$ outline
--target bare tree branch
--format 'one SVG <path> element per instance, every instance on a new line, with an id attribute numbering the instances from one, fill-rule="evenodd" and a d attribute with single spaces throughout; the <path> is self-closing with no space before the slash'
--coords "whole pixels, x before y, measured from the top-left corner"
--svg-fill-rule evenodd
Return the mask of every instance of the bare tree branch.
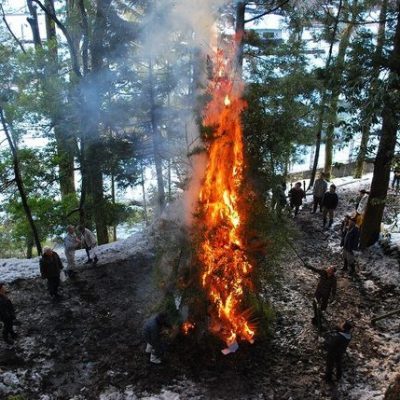
<path id="1" fill-rule="evenodd" d="M 261 18 L 264 16 L 269 14 L 272 13 L 280 8 L 286 4 L 289 3 L 289 0 L 284 0 L 282 3 L 275 7 L 265 12 L 247 20 L 245 20 L 245 23 L 248 23 Z"/>
<path id="2" fill-rule="evenodd" d="M 2 18 L 7 28 L 7 29 L 11 35 L 17 43 L 21 49 L 24 54 L 26 54 L 26 51 L 20 40 L 19 40 L 13 32 L 6 19 L 6 17 L 2 4 L 0 4 L 0 8 L 2 13 Z"/>

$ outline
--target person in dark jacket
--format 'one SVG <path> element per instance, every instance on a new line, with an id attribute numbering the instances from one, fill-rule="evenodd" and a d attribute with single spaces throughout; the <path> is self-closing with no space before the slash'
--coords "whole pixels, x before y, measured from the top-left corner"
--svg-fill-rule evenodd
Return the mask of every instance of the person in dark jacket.
<path id="1" fill-rule="evenodd" d="M 336 293 L 337 285 L 336 270 L 334 266 L 329 266 L 327 269 L 321 270 L 312 267 L 312 269 L 320 275 L 316 291 L 315 291 L 313 304 L 314 312 L 314 316 L 312 321 L 320 330 L 322 319 L 322 312 L 326 310 L 328 305 L 329 299 L 334 300 Z"/>
<path id="2" fill-rule="evenodd" d="M 333 183 L 332 185 L 331 183 L 329 191 L 326 192 L 322 200 L 323 216 L 323 226 L 325 226 L 327 222 L 327 216 L 329 213 L 329 223 L 328 227 L 331 227 L 333 223 L 334 213 L 334 212 L 337 207 L 339 199 L 338 200 L 338 196 L 336 193 L 336 187 Z"/>
<path id="3" fill-rule="evenodd" d="M 352 275 L 355 271 L 355 262 L 354 251 L 358 249 L 360 234 L 360 230 L 356 224 L 354 219 L 350 219 L 347 232 L 344 238 L 343 245 L 343 255 L 344 263 L 343 270 L 346 271 L 349 269 L 349 271 Z"/>
<path id="4" fill-rule="evenodd" d="M 9 344 L 13 344 L 13 342 L 17 335 L 14 331 L 13 326 L 15 319 L 16 319 L 14 307 L 12 303 L 6 295 L 6 288 L 4 283 L 0 283 L 0 319 L 3 323 L 3 338 L 5 342 Z"/>
<path id="5" fill-rule="evenodd" d="M 349 344 L 351 340 L 351 336 L 352 324 L 350 321 L 345 321 L 339 325 L 337 329 L 329 336 L 326 342 L 327 355 L 326 362 L 326 368 L 325 379 L 327 383 L 332 383 L 333 370 L 336 366 L 336 379 L 340 380 L 342 376 L 342 363 L 343 357 Z"/>
<path id="6" fill-rule="evenodd" d="M 144 336 L 146 343 L 146 353 L 150 353 L 150 362 L 155 364 L 159 364 L 162 362 L 161 358 L 165 350 L 165 344 L 162 339 L 162 330 L 165 328 L 170 328 L 171 326 L 168 321 L 166 313 L 158 313 L 147 320 L 144 325 Z"/>
<path id="7" fill-rule="evenodd" d="M 272 202 L 272 208 L 276 210 L 277 214 L 280 215 L 282 214 L 282 210 L 286 207 L 287 204 L 285 192 L 283 186 L 284 185 L 278 184 L 273 191 Z"/>
<path id="8" fill-rule="evenodd" d="M 291 209 L 295 208 L 295 215 L 297 215 L 299 211 L 299 207 L 302 205 L 302 201 L 306 196 L 304 191 L 301 187 L 301 182 L 297 182 L 294 187 L 290 190 L 288 194 L 290 199 L 290 207 Z"/>
<path id="9" fill-rule="evenodd" d="M 42 279 L 47 279 L 47 284 L 49 293 L 51 297 L 55 298 L 59 298 L 58 291 L 59 286 L 60 282 L 60 273 L 63 268 L 63 265 L 58 254 L 49 247 L 45 247 L 43 250 L 43 254 L 40 260 L 40 270 Z"/>

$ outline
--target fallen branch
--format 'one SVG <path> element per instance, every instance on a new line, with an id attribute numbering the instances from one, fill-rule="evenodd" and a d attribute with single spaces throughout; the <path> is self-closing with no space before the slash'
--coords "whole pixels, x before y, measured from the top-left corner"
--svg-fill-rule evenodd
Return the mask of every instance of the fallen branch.
<path id="1" fill-rule="evenodd" d="M 372 326 L 376 322 L 380 320 L 384 319 L 393 315 L 400 313 L 400 309 L 396 309 L 396 310 L 390 312 L 377 317 L 371 319 L 371 322 Z"/>

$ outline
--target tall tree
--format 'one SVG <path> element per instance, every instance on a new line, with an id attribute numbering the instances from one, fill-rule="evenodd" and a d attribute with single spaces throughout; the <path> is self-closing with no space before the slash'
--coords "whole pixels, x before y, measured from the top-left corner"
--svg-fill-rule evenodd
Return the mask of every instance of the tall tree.
<path id="1" fill-rule="evenodd" d="M 18 189 L 25 214 L 32 232 L 33 237 L 35 242 L 38 254 L 42 254 L 42 249 L 41 245 L 40 240 L 36 226 L 32 216 L 31 210 L 28 204 L 27 194 L 26 193 L 22 176 L 21 175 L 18 153 L 16 145 L 8 128 L 2 105 L 0 107 L 0 118 L 2 125 L 3 130 L 6 136 L 7 141 L 12 155 L 15 180 Z"/>
<path id="2" fill-rule="evenodd" d="M 398 95 L 400 87 L 400 3 L 396 6 L 397 22 L 394 38 L 393 49 L 388 60 L 389 74 L 388 83 L 383 102 L 382 121 L 382 131 L 377 154 L 374 165 L 374 170 L 368 203 L 361 231 L 360 244 L 361 249 L 367 247 L 375 243 L 378 239 L 384 210 L 386 202 L 388 186 L 390 177 L 391 165 L 393 159 L 399 125 L 400 113 L 400 100 Z"/>
<path id="3" fill-rule="evenodd" d="M 381 6 L 379 18 L 379 26 L 377 36 L 377 42 L 373 59 L 374 59 L 373 67 L 371 73 L 371 84 L 369 88 L 364 106 L 360 106 L 361 112 L 361 131 L 362 135 L 359 150 L 357 156 L 354 174 L 354 178 L 361 178 L 363 173 L 364 163 L 366 159 L 371 128 L 373 121 L 375 117 L 377 108 L 376 99 L 380 97 L 378 96 L 379 86 L 380 62 L 383 52 L 383 48 L 385 40 L 386 16 L 387 16 L 388 0 L 383 0 Z"/>
<path id="4" fill-rule="evenodd" d="M 333 159 L 334 137 L 334 131 L 336 126 L 337 120 L 338 104 L 342 86 L 342 78 L 345 66 L 345 59 L 346 51 L 349 45 L 351 36 L 353 32 L 359 11 L 357 4 L 357 0 L 354 0 L 350 6 L 347 2 L 344 6 L 346 9 L 342 16 L 347 19 L 348 12 L 347 8 L 351 7 L 351 21 L 347 24 L 340 34 L 341 38 L 339 44 L 339 49 L 331 70 L 330 85 L 331 90 L 328 117 L 328 124 L 326 133 L 325 154 L 325 159 L 324 172 L 327 178 L 330 179 Z"/>

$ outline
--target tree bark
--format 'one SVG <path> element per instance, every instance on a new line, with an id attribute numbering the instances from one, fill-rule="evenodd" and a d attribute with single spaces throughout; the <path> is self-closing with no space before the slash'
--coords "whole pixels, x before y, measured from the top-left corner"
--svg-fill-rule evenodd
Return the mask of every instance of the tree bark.
<path id="1" fill-rule="evenodd" d="M 20 196 L 24 211 L 31 229 L 37 250 L 39 256 L 42 252 L 42 249 L 37 229 L 33 219 L 30 207 L 29 207 L 26 193 L 23 181 L 20 170 L 18 154 L 16 147 L 9 131 L 7 125 L 2 107 L 0 107 L 0 117 L 3 129 L 12 154 L 15 179 Z"/>
<path id="2" fill-rule="evenodd" d="M 326 135 L 325 158 L 324 172 L 327 179 L 330 180 L 331 176 L 333 158 L 334 138 L 334 132 L 337 121 L 337 113 L 339 98 L 341 90 L 341 78 L 343 74 L 345 66 L 345 56 L 355 24 L 357 15 L 356 7 L 358 2 L 354 0 L 351 21 L 347 26 L 342 33 L 335 65 L 333 71 L 333 75 L 331 79 L 331 84 L 332 90 L 329 114 L 329 121 Z M 347 14 L 343 15 L 347 20 Z"/>
<path id="3" fill-rule="evenodd" d="M 313 167 L 311 173 L 309 188 L 313 186 L 318 166 L 322 133 L 323 126 L 325 117 L 325 112 L 327 97 L 327 89 L 328 83 L 326 77 L 325 80 L 322 91 L 322 95 L 318 117 L 315 148 Z M 342 9 L 342 5 L 343 1 L 341 0 L 339 2 L 338 9 L 334 24 L 328 55 L 325 66 L 325 71 L 328 72 L 332 59 L 332 54 L 339 22 L 339 17 Z"/>
<path id="4" fill-rule="evenodd" d="M 109 242 L 107 225 L 104 217 L 105 207 L 102 166 L 102 160 L 99 158 L 98 151 L 101 146 L 99 131 L 100 113 L 101 106 L 100 101 L 102 93 L 97 92 L 92 104 L 94 110 L 88 122 L 86 141 L 86 150 L 83 159 L 85 166 L 84 168 L 87 174 L 87 182 L 86 195 L 91 196 L 93 212 L 96 228 L 98 243 L 103 244 Z M 107 24 L 107 11 L 110 5 L 111 0 L 97 0 L 97 7 L 94 24 L 92 39 L 90 46 L 90 50 L 92 66 L 92 70 L 87 79 L 93 79 L 98 88 L 99 78 L 104 69 L 104 46 L 103 46 Z"/>
<path id="5" fill-rule="evenodd" d="M 64 129 L 65 125 L 59 112 L 56 111 L 52 113 L 51 118 L 54 129 L 58 159 L 59 173 L 59 180 L 61 195 L 63 198 L 71 193 L 75 193 L 74 170 L 74 163 L 73 144 L 74 138 Z M 46 24 L 47 40 L 48 40 L 51 60 L 50 65 L 46 66 L 47 72 L 46 76 L 53 77 L 57 77 L 59 68 L 58 67 L 58 46 L 55 25 L 55 21 L 46 14 L 45 20 Z M 45 0 L 45 7 L 54 13 L 54 5 L 53 0 Z M 54 93 L 54 97 L 58 99 L 61 105 L 60 93 Z M 45 81 L 44 84 L 44 88 L 46 88 L 50 91 L 55 89 L 49 88 Z"/>
<path id="6" fill-rule="evenodd" d="M 237 47 L 237 60 L 236 60 L 238 76 L 242 77 L 243 63 L 244 42 L 245 24 L 245 18 L 246 2 L 241 1 L 237 3 L 236 10 L 236 18 L 235 31 L 237 38 L 238 42 Z"/>
<path id="7" fill-rule="evenodd" d="M 360 244 L 361 250 L 375 243 L 379 239 L 380 228 L 387 196 L 391 168 L 396 142 L 397 131 L 399 126 L 400 110 L 398 99 L 398 93 L 400 85 L 400 78 L 397 70 L 396 63 L 400 58 L 400 4 L 397 7 L 397 24 L 394 39 L 394 46 L 389 61 L 390 69 L 388 87 L 385 93 L 383 105 L 382 118 L 382 132 L 377 154 L 374 165 L 374 170 L 368 203 L 361 231 Z"/>
<path id="8" fill-rule="evenodd" d="M 383 48 L 385 37 L 386 20 L 388 0 L 383 0 L 380 13 L 379 21 L 379 25 L 377 37 L 377 44 L 375 52 L 375 65 L 371 76 L 372 82 L 369 93 L 367 97 L 368 101 L 376 96 L 376 92 L 378 89 L 378 82 L 380 70 L 380 67 L 377 61 L 382 57 Z M 366 159 L 367 153 L 373 114 L 364 115 L 364 121 L 362 125 L 362 134 L 360 146 L 357 157 L 354 174 L 354 178 L 361 178 L 363 173 L 364 163 Z"/>
<path id="9" fill-rule="evenodd" d="M 154 89 L 154 83 L 153 70 L 152 59 L 149 62 L 149 93 L 150 107 L 151 129 L 153 149 L 153 153 L 156 171 L 157 181 L 157 187 L 158 193 L 157 200 L 158 212 L 161 213 L 165 206 L 165 194 L 163 173 L 162 166 L 162 160 L 160 146 L 161 137 L 157 126 L 156 107 Z"/>

